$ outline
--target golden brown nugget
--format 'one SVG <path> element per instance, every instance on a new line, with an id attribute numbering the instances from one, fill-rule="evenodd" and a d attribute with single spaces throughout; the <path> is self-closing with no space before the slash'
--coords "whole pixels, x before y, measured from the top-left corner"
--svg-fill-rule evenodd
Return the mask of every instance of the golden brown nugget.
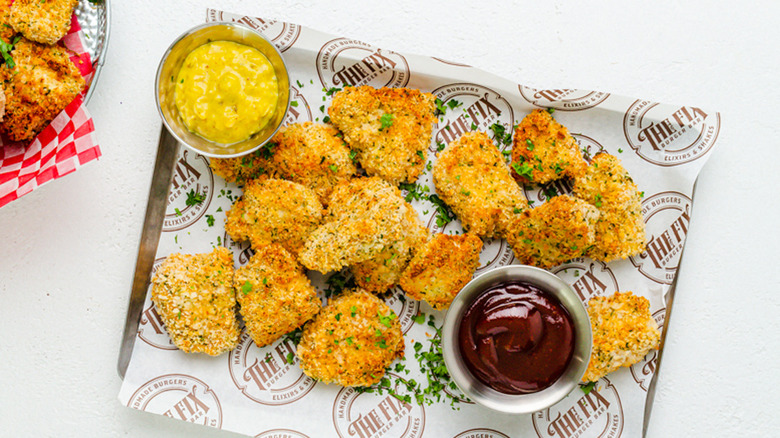
<path id="1" fill-rule="evenodd" d="M 488 238 L 501 236 L 512 218 L 523 212 L 529 206 L 521 189 L 512 178 L 501 154 L 486 133 L 476 131 L 465 134 L 447 146 L 440 154 L 433 170 L 433 180 L 438 195 L 455 213 L 466 231 Z"/>
<path id="2" fill-rule="evenodd" d="M 418 215 L 411 205 L 405 203 L 407 210 L 401 226 L 404 231 L 402 237 L 388 246 L 376 256 L 368 260 L 354 264 L 350 268 L 357 285 L 370 292 L 379 293 L 384 292 L 398 284 L 401 275 L 419 248 L 428 240 L 429 232 L 419 219 Z"/>
<path id="3" fill-rule="evenodd" d="M 595 207 L 582 200 L 566 195 L 560 195 L 552 198 L 547 202 L 533 209 L 526 211 L 512 222 L 506 234 L 506 238 L 520 263 L 547 269 L 583 255 L 595 243 L 595 227 L 599 217 L 599 212 Z"/>
<path id="4" fill-rule="evenodd" d="M 254 248 L 276 242 L 295 255 L 300 252 L 307 237 L 319 226 L 322 219 L 322 207 L 316 195 L 312 190 L 293 182 L 275 179 L 252 180 L 245 186 L 242 198 L 234 203 L 232 208 L 228 211 L 225 229 L 232 239 L 236 241 L 249 240 Z"/>
<path id="5" fill-rule="evenodd" d="M 417 253 L 404 272 L 400 280 L 401 288 L 411 297 L 418 300 L 425 300 L 437 310 L 442 310 L 447 308 L 460 290 L 471 280 L 474 273 L 479 266 L 479 256 L 483 246 L 482 240 L 474 234 L 467 233 L 460 235 L 437 234 Z"/>
<path id="6" fill-rule="evenodd" d="M 73 11 L 79 0 L 15 0 L 11 6 L 9 23 L 16 31 L 21 33 L 28 39 L 45 44 L 54 44 L 64 36 L 70 28 Z"/>
<path id="7" fill-rule="evenodd" d="M 368 260 L 376 256 L 392 244 L 401 239 L 406 231 L 403 227 L 404 220 L 412 207 L 404 201 L 399 190 L 380 178 L 358 178 L 336 187 L 331 196 L 324 224 L 310 234 L 300 255 L 300 259 L 305 267 L 325 273 L 339 270 L 344 267 Z"/>
<path id="8" fill-rule="evenodd" d="M 564 177 L 577 178 L 584 174 L 588 164 L 584 159 L 578 144 L 566 128 L 556 121 L 547 110 L 537 109 L 528 115 L 519 123 L 515 129 L 512 152 L 512 176 L 522 183 L 544 184 Z"/>
<path id="9" fill-rule="evenodd" d="M 574 195 L 595 206 L 600 211 L 600 217 L 596 225 L 596 243 L 587 255 L 595 259 L 607 262 L 616 259 L 623 259 L 640 253 L 645 250 L 647 242 L 644 219 L 642 214 L 641 195 L 631 177 L 616 157 L 605 153 L 599 153 L 593 159 L 585 174 L 574 181 Z"/>
<path id="10" fill-rule="evenodd" d="M 588 311 L 593 333 L 593 347 L 588 367 L 582 381 L 596 382 L 605 375 L 622 367 L 627 367 L 640 361 L 649 351 L 658 347 L 660 340 L 660 332 L 656 322 L 650 313 L 648 300 L 644 297 L 634 296 L 632 292 L 617 292 L 611 297 L 594 297 L 588 303 Z"/>
<path id="11" fill-rule="evenodd" d="M 349 145 L 357 151 L 357 158 L 369 176 L 379 176 L 394 185 L 404 182 L 414 182 L 423 171 L 425 166 L 434 123 L 435 99 L 432 94 L 406 88 L 384 88 L 378 89 L 368 86 L 348 87 L 334 94 L 328 113 L 332 123 L 344 133 L 344 138 Z"/>
<path id="12" fill-rule="evenodd" d="M 211 253 L 190 255 L 177 253 L 169 255 L 157 270 L 152 281 L 151 298 L 174 344 L 179 349 L 188 353 L 204 353 L 214 357 L 232 349 L 237 345 L 240 332 L 236 316 L 236 300 L 232 282 L 234 270 L 232 253 L 224 247 L 217 247 Z"/>
<path id="13" fill-rule="evenodd" d="M 278 244 L 270 244 L 257 247 L 249 262 L 236 270 L 233 282 L 236 292 L 241 314 L 248 332 L 255 344 L 260 347 L 270 344 L 285 334 L 304 324 L 320 311 L 321 303 L 316 291 L 305 274 L 303 268 L 291 254 Z"/>
<path id="14" fill-rule="evenodd" d="M 267 144 L 254 152 L 241 157 L 223 159 L 217 158 L 209 158 L 209 165 L 215 174 L 223 178 L 228 183 L 234 182 L 238 184 L 244 184 L 252 180 L 258 179 L 266 179 L 270 177 L 272 173 L 271 162 L 269 158 L 272 154 L 273 144 Z"/>
<path id="15" fill-rule="evenodd" d="M 10 10 L 13 0 L 0 0 L 0 37 L 4 42 L 8 43 L 12 43 L 13 38 L 16 32 L 10 25 Z"/>
<path id="16" fill-rule="evenodd" d="M 311 189 L 316 193 L 323 205 L 327 205 L 330 194 L 335 186 L 352 178 L 357 172 L 356 166 L 350 156 L 350 149 L 339 135 L 339 131 L 332 126 L 309 122 L 293 124 L 282 128 L 271 141 L 277 144 L 273 149 L 273 154 L 271 160 L 271 169 L 277 177 L 293 181 Z"/>
<path id="17" fill-rule="evenodd" d="M 41 45 L 22 38 L 11 53 L 16 66 L 11 69 L 4 67 L 0 68 L 6 100 L 5 120 L 1 128 L 13 141 L 24 141 L 32 139 L 52 121 L 84 88 L 85 82 L 79 71 L 69 58 L 69 51 L 62 47 Z"/>
<path id="18" fill-rule="evenodd" d="M 404 356 L 404 342 L 400 324 L 396 315 L 383 301 L 367 291 L 357 289 L 345 293 L 331 301 L 315 318 L 304 326 L 302 337 L 297 349 L 297 353 L 302 371 L 309 376 L 325 383 L 334 383 L 344 386 L 369 386 L 379 382 L 393 360 Z"/>

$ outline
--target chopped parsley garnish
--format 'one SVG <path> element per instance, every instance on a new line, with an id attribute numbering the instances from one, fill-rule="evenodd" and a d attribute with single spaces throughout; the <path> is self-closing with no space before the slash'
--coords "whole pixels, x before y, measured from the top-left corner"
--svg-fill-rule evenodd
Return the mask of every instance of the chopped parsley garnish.
<path id="1" fill-rule="evenodd" d="M 507 130 L 505 126 L 497 122 L 493 124 L 488 128 L 493 132 L 493 139 L 498 142 L 499 145 L 507 145 L 511 144 L 512 140 L 512 136 L 511 132 L 507 132 Z"/>
<path id="2" fill-rule="evenodd" d="M 584 394 L 589 394 L 594 388 L 596 384 L 596 382 L 590 382 L 586 384 L 580 384 L 579 386 L 581 390 L 582 390 Z"/>
<path id="3" fill-rule="evenodd" d="M 381 131 L 389 127 L 393 124 L 394 115 L 389 113 L 384 113 L 380 118 L 381 126 L 379 130 Z"/>
<path id="4" fill-rule="evenodd" d="M 357 308 L 356 306 L 351 306 L 350 311 L 350 316 L 354 318 L 356 316 Z"/>
<path id="5" fill-rule="evenodd" d="M 296 82 L 299 88 L 303 88 L 304 85 L 298 80 L 296 80 Z"/>
<path id="6" fill-rule="evenodd" d="M 462 105 L 462 103 L 454 99 L 452 99 L 447 102 L 447 106 L 451 109 L 454 109 Z"/>
<path id="7" fill-rule="evenodd" d="M 598 208 L 600 208 L 602 205 L 601 198 L 602 200 L 602 195 L 600 194 L 596 194 L 595 196 L 595 200 L 594 205 Z"/>
<path id="8" fill-rule="evenodd" d="M 326 284 L 325 295 L 327 298 L 341 294 L 346 289 L 355 288 L 355 283 L 354 278 L 350 275 L 347 274 L 348 270 L 333 273 L 325 282 Z"/>
<path id="9" fill-rule="evenodd" d="M 335 173 L 338 172 L 338 166 L 334 164 L 332 164 L 327 167 L 331 170 L 331 171 Z"/>
<path id="10" fill-rule="evenodd" d="M 430 200 L 426 194 L 430 190 L 428 186 L 423 186 L 419 184 L 415 183 L 401 183 L 399 186 L 401 189 L 407 191 L 405 198 L 405 202 L 410 202 L 413 200 L 421 201 L 419 200 Z"/>
<path id="11" fill-rule="evenodd" d="M 549 114 L 553 114 L 555 112 L 555 108 L 547 108 L 546 110 Z"/>
<path id="12" fill-rule="evenodd" d="M 353 163 L 357 161 L 356 159 L 357 153 L 357 151 L 353 150 L 351 150 L 349 154 L 349 158 L 353 161 Z"/>
<path id="13" fill-rule="evenodd" d="M 435 114 L 436 116 L 443 115 L 446 113 L 446 108 L 443 102 L 440 98 L 436 98 L 435 101 L 435 105 L 436 109 L 435 110 Z"/>
<path id="14" fill-rule="evenodd" d="M 214 216 L 212 215 L 206 215 L 206 218 L 208 226 L 210 227 L 214 226 L 215 220 Z"/>
<path id="15" fill-rule="evenodd" d="M 437 213 L 436 223 L 438 227 L 442 228 L 448 223 L 455 219 L 455 216 L 451 209 L 444 202 L 438 195 L 434 194 L 429 196 L 429 201 L 435 205 Z"/>
<path id="16" fill-rule="evenodd" d="M 529 151 L 533 151 L 535 146 L 534 147 L 534 143 L 529 139 L 526 139 L 527 150 Z"/>
<path id="17" fill-rule="evenodd" d="M 200 204 L 205 200 L 205 196 L 204 194 L 196 193 L 194 189 L 190 190 L 187 194 L 187 198 L 185 202 L 186 206 L 194 206 Z"/>
<path id="18" fill-rule="evenodd" d="M 247 281 L 242 285 L 241 290 L 243 294 L 243 295 L 247 295 L 248 293 L 252 291 L 252 284 L 248 281 Z"/>
<path id="19" fill-rule="evenodd" d="M 512 168 L 519 176 L 523 177 L 529 181 L 533 181 L 533 175 L 532 171 L 533 169 L 531 166 L 524 162 L 521 164 L 515 163 L 510 164 Z"/>
<path id="20" fill-rule="evenodd" d="M 447 145 L 441 142 L 437 142 L 437 151 L 439 151 L 439 152 L 445 149 L 446 146 Z"/>
<path id="21" fill-rule="evenodd" d="M 558 194 L 557 190 L 553 184 L 548 184 L 544 186 L 543 185 L 542 189 L 545 195 L 548 200 L 556 196 L 558 196 Z"/>
<path id="22" fill-rule="evenodd" d="M 296 107 L 298 106 L 298 102 L 296 101 L 291 101 L 290 104 L 292 107 Z"/>
<path id="23" fill-rule="evenodd" d="M 297 346 L 300 341 L 303 334 L 302 328 L 299 327 L 292 331 L 288 333 L 284 336 L 284 341 L 289 341 L 293 343 L 293 345 Z"/>
<path id="24" fill-rule="evenodd" d="M 382 315 L 379 311 L 377 313 L 379 320 L 381 324 L 386 326 L 386 327 L 390 328 L 392 320 L 396 319 L 398 317 L 397 316 L 392 309 L 390 315 L 386 316 Z"/>
<path id="25" fill-rule="evenodd" d="M 333 317 L 337 320 L 335 321 L 340 321 L 342 314 L 343 313 L 338 313 Z"/>
<path id="26" fill-rule="evenodd" d="M 327 90 L 323 88 L 323 91 L 325 91 L 326 96 L 332 96 L 333 94 L 338 92 L 342 90 L 341 88 L 333 87 L 331 87 L 331 88 Z"/>
<path id="27" fill-rule="evenodd" d="M 277 143 L 268 142 L 259 149 L 257 153 L 258 153 L 263 156 L 262 157 L 266 159 L 270 159 L 273 157 L 274 153 L 273 148 L 277 147 Z"/>
<path id="28" fill-rule="evenodd" d="M 293 364 L 294 362 L 294 357 L 295 357 L 293 353 L 291 352 L 286 355 L 286 362 L 289 364 Z"/>

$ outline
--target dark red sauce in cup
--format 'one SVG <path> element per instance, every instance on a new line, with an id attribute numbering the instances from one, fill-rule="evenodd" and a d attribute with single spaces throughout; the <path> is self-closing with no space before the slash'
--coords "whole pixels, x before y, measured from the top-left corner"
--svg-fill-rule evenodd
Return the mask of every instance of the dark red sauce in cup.
<path id="1" fill-rule="evenodd" d="M 518 282 L 501 284 L 488 289 L 477 297 L 464 314 L 459 327 L 459 345 L 461 354 L 468 368 L 475 377 L 485 384 L 499 392 L 507 394 L 524 394 L 538 392 L 550 386 L 563 374 L 572 358 L 574 349 L 574 336 L 571 317 L 568 312 L 554 296 L 528 283 Z"/>

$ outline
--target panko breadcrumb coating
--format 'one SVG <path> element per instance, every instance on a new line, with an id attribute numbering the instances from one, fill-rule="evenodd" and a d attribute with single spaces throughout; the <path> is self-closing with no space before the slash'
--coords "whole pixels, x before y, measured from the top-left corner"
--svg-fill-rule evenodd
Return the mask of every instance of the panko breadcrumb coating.
<path id="1" fill-rule="evenodd" d="M 512 151 L 512 176 L 522 183 L 544 184 L 563 177 L 574 178 L 583 175 L 588 165 L 584 159 L 578 144 L 566 128 L 556 121 L 547 110 L 537 109 L 528 115 L 519 123 L 515 129 Z"/>
<path id="2" fill-rule="evenodd" d="M 350 157 L 350 149 L 340 136 L 338 130 L 329 125 L 306 122 L 293 124 L 282 128 L 271 141 L 277 144 L 273 149 L 273 155 L 271 159 L 271 167 L 276 177 L 291 180 L 313 190 L 318 196 L 323 205 L 327 205 L 329 196 L 335 186 L 350 179 L 356 174 L 357 170 L 355 165 Z"/>
<path id="3" fill-rule="evenodd" d="M 21 33 L 28 39 L 45 44 L 54 44 L 64 36 L 70 28 L 73 11 L 79 0 L 15 0 L 11 7 L 10 24 L 16 31 Z"/>
<path id="4" fill-rule="evenodd" d="M 11 43 L 12 39 L 16 32 L 10 25 L 10 12 L 11 4 L 14 0 L 0 0 L 0 37 L 3 41 L 7 43 Z"/>
<path id="5" fill-rule="evenodd" d="M 645 250 L 647 242 L 644 219 L 642 213 L 641 196 L 635 183 L 616 157 L 605 153 L 599 153 L 593 159 L 585 174 L 575 180 L 573 188 L 574 195 L 595 206 L 600 211 L 600 218 L 596 225 L 596 238 L 594 247 L 586 254 L 592 258 L 606 262 L 616 259 L 623 259 L 640 253 Z"/>
<path id="6" fill-rule="evenodd" d="M 460 235 L 437 234 L 425 245 L 421 249 L 412 260 L 400 279 L 401 288 L 411 297 L 418 300 L 425 300 L 437 310 L 442 310 L 447 308 L 460 290 L 471 280 L 474 273 L 479 266 L 479 257 L 483 244 L 482 240 L 474 234 L 467 233 Z"/>
<path id="7" fill-rule="evenodd" d="M 520 263 L 547 269 L 583 255 L 595 243 L 595 226 L 599 216 L 598 209 L 582 200 L 566 195 L 552 197 L 548 202 L 525 212 L 511 223 L 506 234 L 506 238 Z"/>
<path id="8" fill-rule="evenodd" d="M 15 46 L 12 56 L 16 65 L 12 70 L 3 65 L 0 69 L 6 100 L 5 120 L 1 129 L 14 141 L 23 141 L 30 140 L 48 125 L 85 87 L 85 82 L 79 71 L 69 58 L 69 51 L 63 47 L 42 45 L 22 38 Z"/>
<path id="9" fill-rule="evenodd" d="M 357 178 L 336 187 L 332 192 L 324 224 L 310 234 L 300 255 L 300 259 L 304 266 L 324 273 L 340 270 L 344 267 L 371 259 L 401 238 L 408 231 L 402 227 L 411 207 L 402 197 L 400 190 L 379 178 L 372 178 Z"/>
<path id="10" fill-rule="evenodd" d="M 522 190 L 512 178 L 500 152 L 485 132 L 475 131 L 465 134 L 447 146 L 440 154 L 433 170 L 433 180 L 438 195 L 456 214 L 465 230 L 487 238 L 501 236 L 511 219 L 524 211 L 528 205 Z"/>
<path id="11" fill-rule="evenodd" d="M 271 174 L 271 163 L 268 157 L 272 155 L 273 144 L 267 144 L 256 151 L 250 154 L 239 157 L 222 159 L 218 158 L 209 158 L 209 164 L 214 173 L 221 177 L 228 183 L 234 182 L 240 184 L 244 184 L 252 180 L 269 178 Z"/>
<path id="12" fill-rule="evenodd" d="M 350 268 L 357 285 L 370 292 L 379 293 L 384 292 L 398 284 L 401 275 L 416 252 L 428 239 L 429 234 L 428 230 L 420 220 L 415 210 L 406 202 L 406 214 L 400 227 L 405 231 L 401 238 L 388 246 L 376 256 L 368 260 L 354 264 Z"/>
<path id="13" fill-rule="evenodd" d="M 305 274 L 303 268 L 291 254 L 278 244 L 269 244 L 255 248 L 255 253 L 247 264 L 236 270 L 233 283 L 235 288 L 242 317 L 249 334 L 256 345 L 260 347 L 270 344 L 285 334 L 304 324 L 320 311 L 321 303 L 316 291 Z"/>
<path id="14" fill-rule="evenodd" d="M 594 297 L 588 303 L 588 311 L 593 333 L 593 348 L 589 364 L 582 381 L 594 382 L 609 373 L 621 367 L 626 367 L 638 362 L 652 349 L 658 348 L 660 340 L 660 332 L 656 322 L 650 313 L 648 300 L 640 296 L 634 296 L 632 292 L 616 292 L 612 297 Z"/>
<path id="15" fill-rule="evenodd" d="M 334 94 L 328 113 L 332 123 L 342 131 L 346 142 L 358 152 L 357 158 L 369 176 L 379 176 L 394 185 L 404 182 L 414 182 L 423 171 L 425 166 L 434 123 L 435 99 L 432 94 L 406 88 L 384 88 L 378 89 L 368 86 L 346 87 Z"/>
<path id="16" fill-rule="evenodd" d="M 306 239 L 319 225 L 322 219 L 322 207 L 316 195 L 312 190 L 293 182 L 275 179 L 252 180 L 245 186 L 242 198 L 236 201 L 227 213 L 225 229 L 234 241 L 249 240 L 254 248 L 276 242 L 295 255 L 300 252 Z"/>
<path id="17" fill-rule="evenodd" d="M 174 344 L 181 350 L 188 353 L 203 353 L 213 356 L 217 356 L 234 348 L 238 342 L 240 331 L 236 316 L 236 300 L 232 282 L 234 270 L 232 253 L 224 247 L 217 247 L 211 253 L 190 255 L 177 253 L 169 255 L 156 272 L 152 281 L 151 298 Z"/>
<path id="18" fill-rule="evenodd" d="M 331 301 L 313 320 L 305 325 L 301 340 L 297 347 L 297 353 L 301 368 L 306 375 L 326 383 L 334 383 L 344 386 L 369 386 L 379 382 L 393 360 L 404 356 L 404 342 L 399 321 L 394 312 L 381 300 L 367 291 L 357 289 L 345 293 Z"/>

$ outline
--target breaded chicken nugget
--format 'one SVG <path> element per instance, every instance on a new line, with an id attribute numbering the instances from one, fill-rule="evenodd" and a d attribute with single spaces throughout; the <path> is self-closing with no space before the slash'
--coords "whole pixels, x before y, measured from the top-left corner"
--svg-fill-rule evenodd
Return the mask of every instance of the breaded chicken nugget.
<path id="1" fill-rule="evenodd" d="M 10 25 L 10 11 L 11 5 L 14 0 L 0 0 L 0 37 L 3 41 L 7 43 L 11 43 L 12 39 L 16 32 Z"/>
<path id="2" fill-rule="evenodd" d="M 232 253 L 224 247 L 217 247 L 211 253 L 189 255 L 176 253 L 169 255 L 156 272 L 152 281 L 151 298 L 174 344 L 181 350 L 188 353 L 198 352 L 216 356 L 232 349 L 237 345 L 240 332 L 236 316 L 236 303 L 232 280 L 234 271 Z"/>
<path id="3" fill-rule="evenodd" d="M 64 36 L 70 28 L 73 11 L 79 0 L 15 0 L 11 6 L 9 23 L 16 31 L 21 33 L 28 39 L 45 44 L 54 44 Z"/>
<path id="4" fill-rule="evenodd" d="M 325 273 L 339 270 L 343 267 L 368 260 L 376 256 L 392 244 L 400 240 L 406 231 L 403 227 L 404 220 L 412 207 L 402 199 L 400 190 L 381 179 L 376 178 L 358 178 L 336 187 L 331 195 L 330 201 L 324 224 L 310 234 L 300 255 L 300 259 L 305 267 Z"/>
<path id="5" fill-rule="evenodd" d="M 327 205 L 329 196 L 335 186 L 350 179 L 356 174 L 357 170 L 355 165 L 350 157 L 350 149 L 333 126 L 306 122 L 294 124 L 281 128 L 272 141 L 278 145 L 273 150 L 272 163 L 271 167 L 276 177 L 291 180 L 313 190 L 318 196 L 323 205 Z"/>
<path id="6" fill-rule="evenodd" d="M 254 248 L 276 242 L 295 255 L 300 252 L 307 237 L 319 226 L 322 219 L 322 206 L 312 190 L 293 182 L 275 179 L 253 180 L 245 186 L 243 197 L 234 203 L 232 208 L 227 213 L 225 229 L 233 240 L 240 241 L 249 240 Z"/>
<path id="7" fill-rule="evenodd" d="M 15 46 L 12 56 L 16 66 L 11 69 L 4 67 L 0 68 L 6 100 L 5 121 L 1 128 L 13 141 L 23 141 L 30 140 L 48 125 L 84 88 L 85 82 L 79 71 L 69 58 L 69 51 L 63 47 L 41 45 L 22 38 Z"/>
<path id="8" fill-rule="evenodd" d="M 595 227 L 599 217 L 599 212 L 595 207 L 582 200 L 566 195 L 552 197 L 548 202 L 526 212 L 512 221 L 506 234 L 507 241 L 513 249 L 515 256 L 521 263 L 546 269 L 583 255 L 595 243 Z"/>
<path id="9" fill-rule="evenodd" d="M 236 291 L 242 317 L 249 334 L 256 345 L 260 347 L 270 344 L 285 334 L 304 324 L 320 311 L 321 303 L 316 291 L 305 274 L 303 268 L 291 254 L 277 243 L 255 247 L 255 253 L 247 264 L 236 270 L 233 283 Z"/>
<path id="10" fill-rule="evenodd" d="M 574 181 L 574 195 L 595 206 L 600 211 L 600 218 L 596 225 L 596 238 L 595 245 L 586 255 L 605 262 L 638 254 L 645 250 L 647 242 L 644 219 L 642 215 L 641 196 L 635 183 L 616 157 L 605 153 L 599 153 L 593 159 L 585 174 Z"/>
<path id="11" fill-rule="evenodd" d="M 407 210 L 401 226 L 404 232 L 401 238 L 388 246 L 376 256 L 368 260 L 354 264 L 350 268 L 357 285 L 370 292 L 381 293 L 398 284 L 401 275 L 416 252 L 428 239 L 429 232 L 419 219 L 418 215 L 411 205 L 405 203 Z"/>
<path id="12" fill-rule="evenodd" d="M 650 313 L 648 300 L 644 297 L 634 296 L 632 292 L 621 293 L 617 291 L 612 297 L 593 297 L 588 304 L 588 311 L 593 333 L 593 347 L 589 364 L 582 381 L 597 381 L 605 375 L 622 367 L 626 367 L 638 362 L 652 349 L 658 348 L 660 337 L 660 332 L 656 322 Z"/>
<path id="13" fill-rule="evenodd" d="M 479 266 L 479 257 L 483 244 L 482 240 L 474 234 L 467 233 L 459 235 L 436 234 L 414 257 L 400 279 L 401 288 L 411 297 L 418 300 L 425 300 L 436 309 L 442 310 L 447 308 L 460 290 L 471 280 L 474 273 Z"/>
<path id="14" fill-rule="evenodd" d="M 486 133 L 476 131 L 465 134 L 447 146 L 440 154 L 433 170 L 433 180 L 438 195 L 457 215 L 466 231 L 485 237 L 501 236 L 510 219 L 524 211 L 528 205 L 521 189 L 512 178 L 501 154 Z"/>
<path id="15" fill-rule="evenodd" d="M 271 162 L 269 158 L 272 156 L 275 144 L 269 143 L 252 153 L 241 157 L 223 159 L 217 158 L 209 158 L 209 164 L 214 173 L 221 177 L 228 183 L 233 182 L 240 184 L 244 184 L 249 181 L 257 179 L 266 179 L 270 177 L 272 173 Z"/>
<path id="16" fill-rule="evenodd" d="M 380 381 L 386 370 L 393 360 L 404 356 L 404 343 L 400 324 L 396 315 L 385 303 L 372 294 L 360 289 L 345 293 L 331 301 L 313 320 L 304 326 L 302 337 L 297 349 L 297 353 L 302 371 L 312 378 L 328 383 L 336 383 L 343 386 L 369 386 Z"/>
<path id="17" fill-rule="evenodd" d="M 513 177 L 523 183 L 543 184 L 563 177 L 576 178 L 584 174 L 588 164 L 584 159 L 577 142 L 570 134 L 567 128 L 558 123 L 547 110 L 537 109 L 525 117 L 515 129 L 512 152 L 512 160 L 511 165 Z"/>
<path id="18" fill-rule="evenodd" d="M 431 93 L 423 93 L 416 89 L 398 88 L 385 88 L 377 89 L 367 86 L 345 88 L 334 95 L 328 112 L 332 122 L 344 133 L 344 137 L 348 144 L 358 152 L 357 158 L 369 176 L 378 176 L 397 186 L 400 182 L 414 182 L 423 171 L 425 166 L 434 123 L 435 99 Z"/>

